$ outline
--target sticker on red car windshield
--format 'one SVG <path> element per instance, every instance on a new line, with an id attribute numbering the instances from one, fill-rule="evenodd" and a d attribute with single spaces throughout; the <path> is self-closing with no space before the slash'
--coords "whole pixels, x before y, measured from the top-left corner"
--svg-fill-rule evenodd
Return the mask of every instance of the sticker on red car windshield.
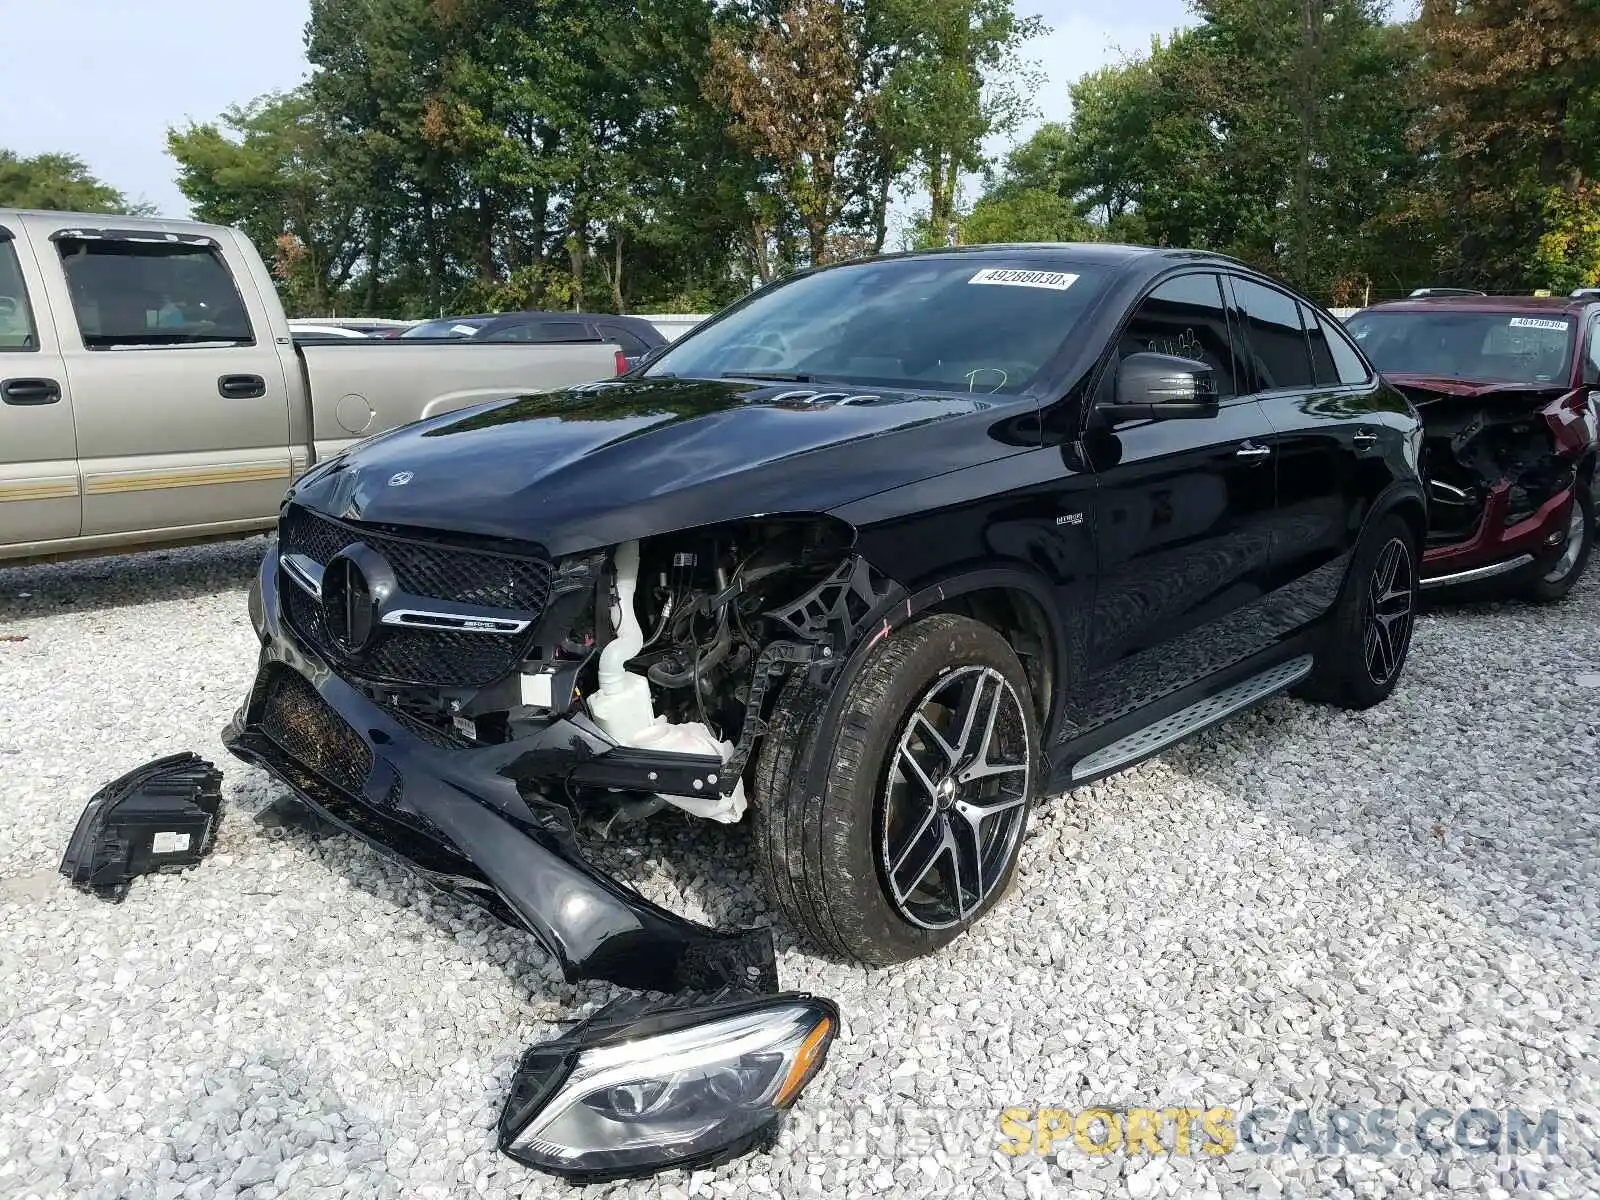
<path id="1" fill-rule="evenodd" d="M 978 284 L 1031 287 L 1067 291 L 1080 277 L 1074 273 L 1013 269 L 982 269 L 969 279 L 969 284 Z"/>
<path id="2" fill-rule="evenodd" d="M 1563 331 L 1569 329 L 1569 323 L 1564 320 L 1559 320 L 1528 318 L 1512 318 L 1509 323 L 1511 328 L 1536 329 L 1540 330 Z"/>

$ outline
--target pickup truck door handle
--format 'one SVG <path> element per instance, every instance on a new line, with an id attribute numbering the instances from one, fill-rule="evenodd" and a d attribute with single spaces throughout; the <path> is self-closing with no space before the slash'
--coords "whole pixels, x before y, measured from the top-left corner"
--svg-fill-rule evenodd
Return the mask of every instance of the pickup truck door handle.
<path id="1" fill-rule="evenodd" d="M 0 398 L 8 405 L 26 406 L 59 403 L 62 395 L 59 383 L 55 380 L 43 378 L 17 378 L 0 381 Z"/>
<path id="2" fill-rule="evenodd" d="M 1352 436 L 1352 441 L 1356 449 L 1364 451 L 1372 448 L 1375 444 L 1377 439 L 1375 434 L 1365 429 L 1356 431 Z"/>
<path id="3" fill-rule="evenodd" d="M 1257 445 L 1250 441 L 1245 441 L 1236 451 L 1236 457 L 1252 459 L 1261 459 L 1271 455 L 1271 447 Z"/>
<path id="4" fill-rule="evenodd" d="M 264 379 L 260 375 L 246 374 L 222 375 L 218 381 L 218 393 L 225 398 L 256 398 L 265 395 L 266 388 Z"/>

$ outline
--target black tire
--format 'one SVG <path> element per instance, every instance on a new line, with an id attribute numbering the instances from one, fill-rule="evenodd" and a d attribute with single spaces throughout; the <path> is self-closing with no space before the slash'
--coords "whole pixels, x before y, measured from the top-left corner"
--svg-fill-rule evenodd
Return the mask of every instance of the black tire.
<path id="1" fill-rule="evenodd" d="M 1400 516 L 1391 515 L 1380 518 L 1363 534 L 1317 654 L 1311 675 L 1295 692 L 1303 697 L 1354 711 L 1369 708 L 1386 699 L 1396 687 L 1409 652 L 1419 594 L 1419 559 L 1416 533 Z"/>
<path id="2" fill-rule="evenodd" d="M 976 620 L 949 614 L 936 614 L 913 622 L 877 643 L 854 676 L 837 684 L 846 689 L 838 721 L 823 726 L 828 694 L 798 676 L 781 693 L 755 765 L 752 790 L 758 852 L 774 903 L 797 934 L 824 952 L 869 965 L 886 965 L 935 952 L 981 918 L 1010 888 L 1041 766 L 1038 727 L 1025 670 L 1002 635 Z M 989 712 L 996 714 L 978 761 L 947 756 L 940 740 L 927 735 L 948 712 L 951 731 L 966 712 Z M 887 882 L 892 839 L 901 843 L 902 880 L 910 879 L 924 859 L 937 866 L 940 886 L 950 885 L 958 901 L 947 914 L 914 887 L 897 897 Z M 938 849 L 963 812 L 972 858 Z M 961 886 L 961 862 L 974 866 L 979 886 L 966 893 Z M 949 766 L 938 780 L 927 756 L 930 751 Z M 818 790 L 806 785 L 813 765 L 825 772 Z M 934 866 L 916 878 L 933 890 Z M 909 804 L 924 815 L 903 821 Z"/>
<path id="3" fill-rule="evenodd" d="M 1544 557 L 1532 567 L 1523 594 L 1535 603 L 1555 603 L 1565 599 L 1584 573 L 1592 551 L 1595 537 L 1595 504 L 1593 492 L 1587 481 L 1580 480 L 1575 490 L 1575 506 L 1569 526 L 1567 542 L 1555 552 Z"/>

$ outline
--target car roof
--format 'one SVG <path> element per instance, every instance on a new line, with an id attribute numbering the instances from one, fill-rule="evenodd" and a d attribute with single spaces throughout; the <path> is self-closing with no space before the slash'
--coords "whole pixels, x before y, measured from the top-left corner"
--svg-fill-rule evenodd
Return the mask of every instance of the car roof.
<path id="1" fill-rule="evenodd" d="M 1100 242 L 1084 243 L 1062 242 L 1058 243 L 989 243 L 967 246 L 944 247 L 890 254 L 852 261 L 865 262 L 912 258 L 927 258 L 954 255 L 977 257 L 994 256 L 1051 261 L 1067 255 L 1086 263 L 1122 264 L 1140 259 L 1173 258 L 1199 258 L 1234 265 L 1243 265 L 1223 256 L 1207 252 Z"/>
<path id="2" fill-rule="evenodd" d="M 1556 296 L 1544 297 L 1521 295 L 1477 296 L 1443 296 L 1410 298 L 1379 303 L 1362 310 L 1366 312 L 1415 312 L 1444 311 L 1498 313 L 1535 313 L 1577 316 L 1597 305 L 1594 298 Z"/>
<path id="3" fill-rule="evenodd" d="M 629 315 L 612 313 L 536 310 L 522 310 L 499 314 L 487 322 L 488 326 L 501 327 L 544 322 L 573 322 L 598 325 L 611 325 L 635 331 L 646 339 L 662 337 L 655 326 L 642 318 Z M 486 328 L 484 332 L 493 332 Z"/>

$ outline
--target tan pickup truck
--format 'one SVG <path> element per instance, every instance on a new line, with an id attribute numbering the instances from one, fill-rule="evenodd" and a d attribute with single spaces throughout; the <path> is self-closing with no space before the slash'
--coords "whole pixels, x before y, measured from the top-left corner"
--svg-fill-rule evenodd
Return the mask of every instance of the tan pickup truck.
<path id="1" fill-rule="evenodd" d="M 242 535 L 271 528 L 287 485 L 314 462 L 382 429 L 485 401 L 613 376 L 618 348 L 603 342 L 557 344 L 444 342 L 392 339 L 319 340 L 296 345 L 266 266 L 249 241 L 235 230 L 189 222 L 0 209 L 0 563 Z"/>

